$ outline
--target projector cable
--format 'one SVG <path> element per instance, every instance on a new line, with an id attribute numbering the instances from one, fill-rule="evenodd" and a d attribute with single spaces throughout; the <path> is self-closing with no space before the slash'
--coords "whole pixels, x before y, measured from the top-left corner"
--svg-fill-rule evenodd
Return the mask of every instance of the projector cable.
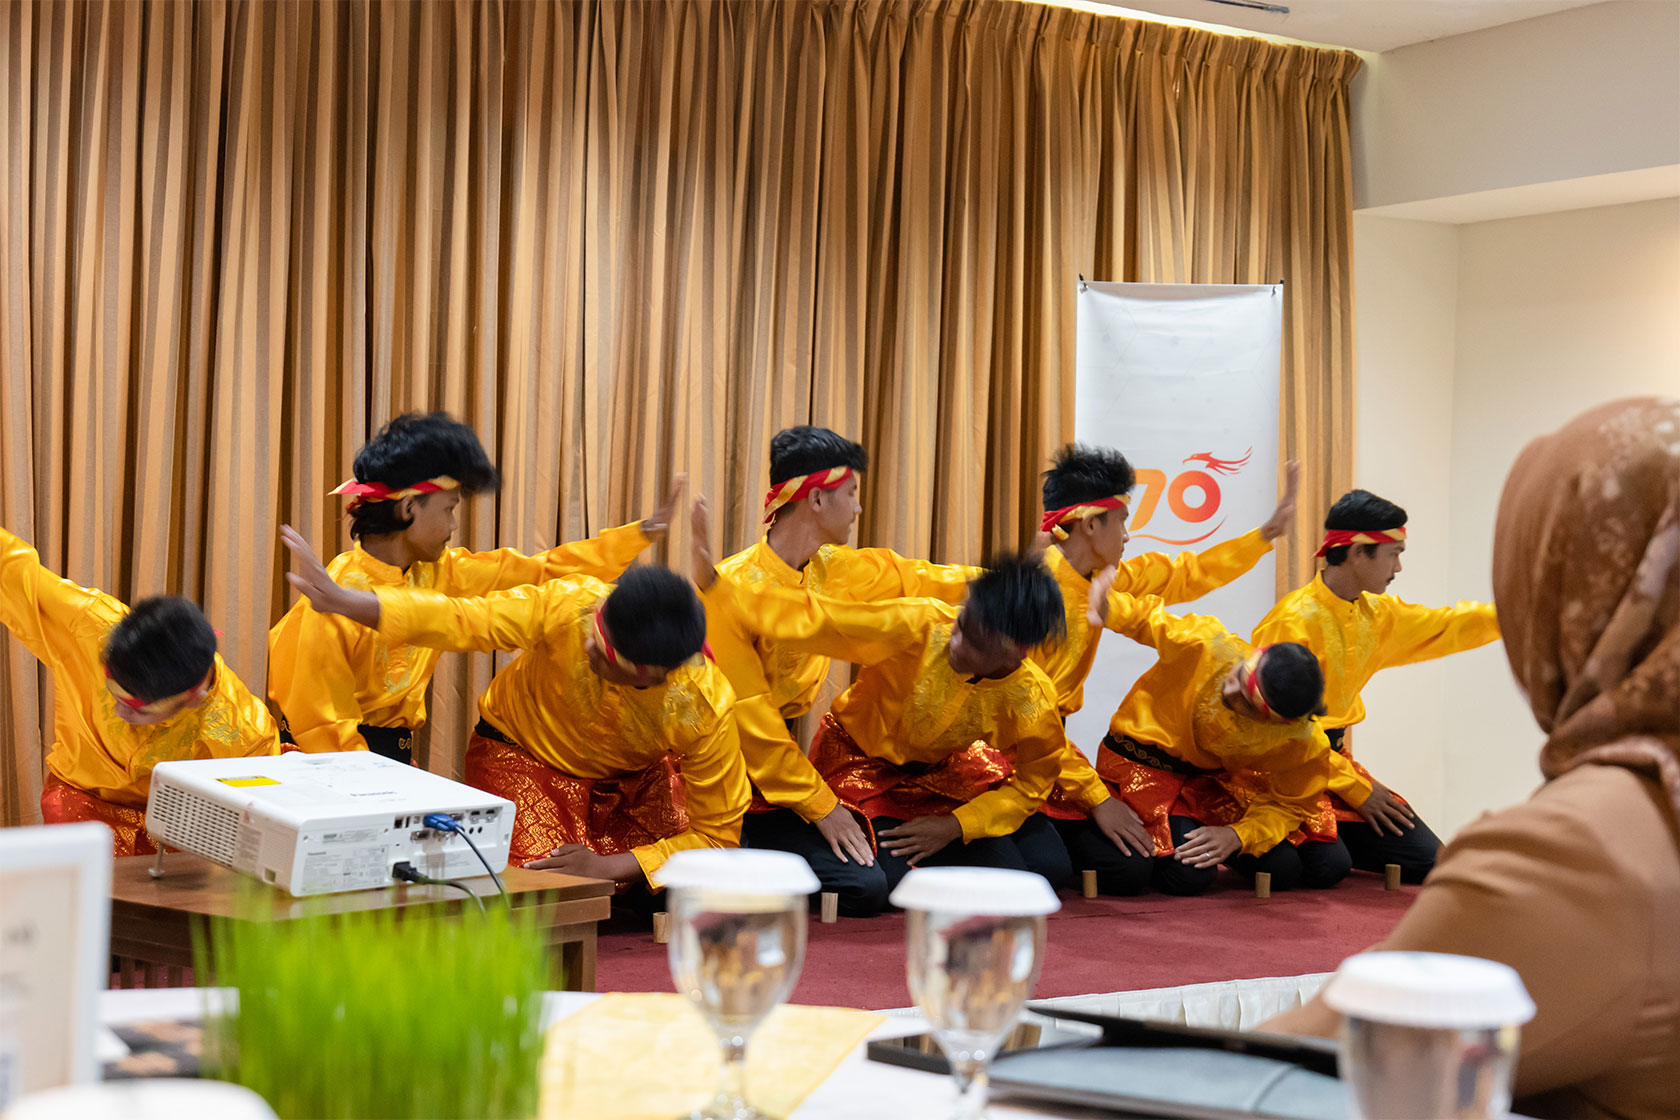
<path id="1" fill-rule="evenodd" d="M 451 879 L 436 879 L 425 876 L 416 870 L 410 862 L 403 861 L 394 865 L 391 872 L 393 878 L 405 882 L 422 885 L 435 885 L 451 887 L 464 892 L 477 906 L 481 914 L 485 912 L 483 901 L 472 889 L 459 880 Z"/>
<path id="2" fill-rule="evenodd" d="M 425 826 L 439 832 L 452 833 L 464 839 L 492 879 L 504 900 L 511 906 L 505 886 L 502 880 L 489 863 L 460 822 L 446 813 L 431 813 L 422 818 Z"/>

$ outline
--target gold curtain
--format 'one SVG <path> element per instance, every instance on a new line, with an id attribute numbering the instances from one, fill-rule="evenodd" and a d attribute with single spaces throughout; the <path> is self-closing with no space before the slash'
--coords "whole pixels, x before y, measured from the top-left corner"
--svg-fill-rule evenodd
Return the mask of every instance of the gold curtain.
<path id="1" fill-rule="evenodd" d="M 678 469 L 712 499 L 726 547 L 752 539 L 773 431 L 806 420 L 858 435 L 873 454 L 859 538 L 914 554 L 967 561 L 1028 536 L 1047 453 L 1073 431 L 1074 277 L 1177 282 L 1286 282 L 1283 449 L 1306 460 L 1305 510 L 1348 484 L 1351 371 L 1348 83 L 1358 58 L 1030 4 L 955 0 L 580 0 L 574 3 L 8 3 L 0 5 L 0 434 L 0 517 L 59 572 L 128 598 L 171 590 L 197 598 L 224 635 L 224 653 L 254 691 L 264 689 L 265 628 L 288 602 L 277 526 L 296 523 L 328 554 L 348 543 L 330 488 L 347 475 L 355 447 L 396 411 L 445 407 L 476 426 L 506 474 L 500 497 L 471 503 L 463 542 L 537 549 L 642 515 Z M 0 724 L 8 733 L 4 822 L 35 820 L 51 687 L 12 641 L 0 656 Z M 447 658 L 436 682 L 429 765 L 454 773 L 488 660 Z M 1304 576 L 1316 533 L 1304 525 L 1283 553 L 1283 580 Z"/>

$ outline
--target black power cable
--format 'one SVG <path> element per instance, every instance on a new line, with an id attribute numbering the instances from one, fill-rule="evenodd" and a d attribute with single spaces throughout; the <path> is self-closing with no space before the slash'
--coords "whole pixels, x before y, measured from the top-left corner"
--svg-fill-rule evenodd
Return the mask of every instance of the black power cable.
<path id="1" fill-rule="evenodd" d="M 452 887 L 463 892 L 474 901 L 481 913 L 485 912 L 483 901 L 474 891 L 459 880 L 451 879 L 436 879 L 425 876 L 416 870 L 411 863 L 404 861 L 394 865 L 391 873 L 393 878 L 405 882 L 423 885 L 438 885 Z"/>

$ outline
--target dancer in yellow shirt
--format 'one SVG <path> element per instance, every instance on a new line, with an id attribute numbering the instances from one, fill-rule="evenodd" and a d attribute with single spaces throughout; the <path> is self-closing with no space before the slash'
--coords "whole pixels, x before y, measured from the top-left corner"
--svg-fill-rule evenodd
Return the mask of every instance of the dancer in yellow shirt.
<path id="1" fill-rule="evenodd" d="M 466 781 L 516 802 L 511 862 L 658 889 L 659 869 L 671 853 L 684 848 L 736 846 L 749 789 L 731 711 L 734 696 L 721 672 L 703 655 L 704 613 L 689 581 L 661 567 L 634 566 L 614 585 L 576 575 L 469 599 L 416 589 L 353 590 L 334 582 L 299 535 L 287 527 L 281 534 L 295 557 L 289 581 L 309 598 L 314 609 L 343 615 L 397 643 L 461 651 L 526 650 L 497 675 L 479 702 L 481 719 L 466 758 Z"/>
<path id="2" fill-rule="evenodd" d="M 1354 490 L 1337 500 L 1325 518 L 1326 536 L 1318 554 L 1326 563 L 1318 578 L 1282 598 L 1254 629 L 1255 642 L 1297 641 L 1315 652 L 1324 673 L 1326 711 L 1320 723 L 1330 743 L 1374 789 L 1371 798 L 1356 808 L 1328 794 L 1325 806 L 1333 811 L 1354 867 L 1381 873 L 1387 864 L 1399 864 L 1406 882 L 1420 883 L 1433 867 L 1441 842 L 1404 799 L 1391 792 L 1352 757 L 1346 732 L 1366 715 L 1359 693 L 1372 676 L 1384 667 L 1428 660 L 1487 644 L 1500 636 L 1493 604 L 1463 601 L 1451 607 L 1429 608 L 1413 605 L 1385 592 L 1401 568 L 1401 556 L 1406 546 L 1406 510 L 1364 490 Z"/>
<path id="3" fill-rule="evenodd" d="M 791 851 L 804 857 L 818 872 L 824 891 L 836 893 L 841 914 L 868 917 L 885 907 L 887 888 L 864 830 L 812 764 L 791 733 L 791 721 L 809 712 L 830 669 L 829 657 L 779 643 L 761 630 L 751 600 L 743 611 L 731 600 L 715 597 L 707 600 L 707 640 L 736 693 L 735 717 L 747 766 L 756 794 L 742 825 L 742 845 Z M 773 586 L 862 602 L 916 595 L 960 603 L 978 569 L 907 559 L 887 549 L 855 549 L 846 546 L 861 507 L 856 494 L 868 457 L 859 444 L 823 427 L 799 426 L 778 431 L 770 445 L 770 490 L 764 501 L 766 533 L 757 543 L 719 563 L 719 572 L 748 589 Z"/>
<path id="4" fill-rule="evenodd" d="M 115 855 L 150 854 L 156 850 L 144 830 L 144 817 L 151 772 L 159 762 L 198 758 L 267 755 L 279 752 L 276 727 L 261 701 L 253 697 L 217 653 L 217 636 L 197 606 L 177 596 L 145 598 L 130 608 L 103 592 L 79 586 L 43 568 L 33 547 L 0 528 L 0 622 L 53 673 L 54 734 L 41 801 L 43 818 L 49 823 L 98 819 L 113 829 Z"/>
<path id="5" fill-rule="evenodd" d="M 1107 595 L 1108 572 L 1092 583 L 1092 619 L 1157 650 L 1160 659 L 1133 685 L 1114 716 L 1099 752 L 1096 768 L 1116 796 L 1124 799 L 1142 820 L 1154 845 L 1144 872 L 1156 888 L 1171 894 L 1199 894 L 1212 886 L 1221 862 L 1249 876 L 1262 870 L 1271 874 L 1273 889 L 1334 886 L 1350 870 L 1345 848 L 1331 842 L 1290 843 L 1293 833 L 1333 838 L 1333 824 L 1319 812 L 1319 795 L 1328 787 L 1359 804 L 1370 789 L 1327 745 L 1310 720 L 1322 702 L 1323 678 L 1311 651 L 1291 642 L 1251 648 L 1212 617 L 1171 615 L 1158 598 Z"/>
<path id="6" fill-rule="evenodd" d="M 455 511 L 463 495 L 494 490 L 498 476 L 473 430 L 439 412 L 397 416 L 357 453 L 353 479 L 334 491 L 349 498 L 350 532 L 357 546 L 331 560 L 327 570 L 336 582 L 365 591 L 381 588 L 430 589 L 446 595 L 475 596 L 576 573 L 613 580 L 652 542 L 663 536 L 682 484 L 679 479 L 666 506 L 642 522 L 607 530 L 592 540 L 566 544 L 531 557 L 507 548 L 484 553 L 446 546 L 456 530 Z M 306 751 L 370 750 L 405 763 L 412 760 L 412 737 L 426 723 L 426 693 L 439 659 L 439 650 L 397 643 L 339 616 L 320 614 L 300 600 L 270 629 L 268 693 L 282 719 L 283 739 Z"/>
<path id="7" fill-rule="evenodd" d="M 811 748 L 811 761 L 847 806 L 866 818 L 879 841 L 876 864 L 889 889 L 914 865 L 952 863 L 1032 869 L 1058 885 L 1068 885 L 1072 870 L 1060 838 L 1038 810 L 1063 771 L 1072 769 L 1050 679 L 1027 656 L 1035 646 L 1058 637 L 1064 623 L 1059 596 L 1049 573 L 1035 560 L 1004 558 L 988 566 L 971 582 L 962 608 L 928 598 L 859 603 L 768 585 L 747 588 L 726 577 L 710 580 L 703 555 L 696 566 L 709 603 L 755 617 L 760 631 L 781 645 L 857 662 L 857 680 L 833 703 Z M 1084 803 L 1093 808 L 1111 799 L 1087 764 Z M 706 536 L 697 526 L 696 549 Z"/>
<path id="8" fill-rule="evenodd" d="M 1084 683 L 1091 670 L 1103 627 L 1088 621 L 1088 602 L 1094 575 L 1105 569 L 1116 569 L 1110 596 L 1156 596 L 1169 605 L 1195 600 L 1241 576 L 1254 567 L 1293 522 L 1299 478 L 1299 463 L 1287 463 L 1285 488 L 1271 517 L 1255 530 L 1195 553 L 1147 553 L 1124 559 L 1130 535 L 1126 524 L 1130 491 L 1137 480 L 1132 466 L 1118 450 L 1071 444 L 1060 449 L 1043 477 L 1043 530 L 1054 538 L 1044 558 L 1060 589 L 1067 617 L 1067 640 L 1035 651 L 1032 658 L 1046 671 L 1057 689 L 1059 709 L 1064 719 L 1082 707 Z M 1152 864 L 1140 824 L 1120 801 L 1108 811 L 1119 814 L 1121 830 L 1139 841 L 1136 852 L 1111 842 L 1112 830 L 1091 820 L 1068 800 L 1079 782 L 1061 782 L 1046 807 L 1077 868 L 1096 871 L 1099 890 L 1106 894 L 1136 894 L 1149 889 Z"/>

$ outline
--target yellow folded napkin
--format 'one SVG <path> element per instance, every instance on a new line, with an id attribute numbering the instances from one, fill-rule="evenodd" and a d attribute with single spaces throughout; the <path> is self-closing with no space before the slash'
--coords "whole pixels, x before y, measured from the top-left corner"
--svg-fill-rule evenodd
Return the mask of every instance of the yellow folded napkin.
<path id="1" fill-rule="evenodd" d="M 543 1120 L 672 1120 L 709 1101 L 716 1091 L 721 1057 L 715 1036 L 687 999 L 674 994 L 615 992 L 554 1024 L 546 1035 L 538 1116 Z M 777 1008 L 755 1031 L 749 1043 L 746 1066 L 746 1094 L 749 1102 L 770 1116 L 787 1117 L 886 1016 L 852 1009 L 786 1005 Z"/>

